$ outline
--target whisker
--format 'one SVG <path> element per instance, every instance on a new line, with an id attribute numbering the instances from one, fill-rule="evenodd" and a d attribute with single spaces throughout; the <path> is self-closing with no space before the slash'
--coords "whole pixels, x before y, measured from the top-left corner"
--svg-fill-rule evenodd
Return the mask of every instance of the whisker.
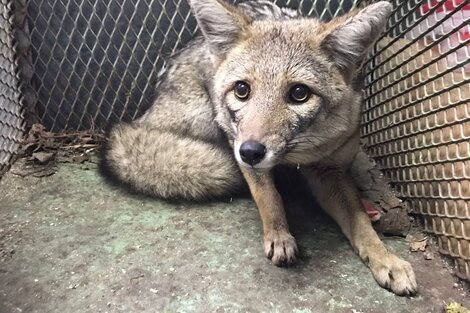
<path id="1" fill-rule="evenodd" d="M 322 136 L 314 134 L 306 134 L 302 135 L 299 135 L 293 138 L 292 140 L 298 139 L 309 138 L 329 138 L 326 136 Z"/>

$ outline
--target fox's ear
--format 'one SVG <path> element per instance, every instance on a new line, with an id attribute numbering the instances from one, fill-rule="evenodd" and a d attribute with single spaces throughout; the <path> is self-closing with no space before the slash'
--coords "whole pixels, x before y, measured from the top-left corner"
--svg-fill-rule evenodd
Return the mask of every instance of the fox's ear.
<path id="1" fill-rule="evenodd" d="M 224 0 L 189 0 L 189 3 L 196 18 L 198 25 L 209 44 L 211 52 L 218 56 L 223 56 L 231 47 L 233 43 L 237 40 L 244 29 L 251 22 L 251 18 L 246 15 L 238 8 L 230 4 Z"/>
<path id="2" fill-rule="evenodd" d="M 386 1 L 380 1 L 367 7 L 348 17 L 341 18 L 331 21 L 332 29 L 322 42 L 321 46 L 332 58 L 339 68 L 346 71 L 355 70 L 361 66 L 370 49 L 384 29 L 388 18 L 392 10 L 392 5 Z"/>

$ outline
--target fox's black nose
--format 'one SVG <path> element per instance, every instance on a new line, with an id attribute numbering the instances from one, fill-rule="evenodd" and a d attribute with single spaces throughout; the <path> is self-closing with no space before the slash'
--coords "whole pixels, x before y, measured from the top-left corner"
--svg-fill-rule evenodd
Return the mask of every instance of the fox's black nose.
<path id="1" fill-rule="evenodd" d="M 256 141 L 252 140 L 248 140 L 241 145 L 239 150 L 241 158 L 244 162 L 249 164 L 253 166 L 254 165 L 258 163 L 264 158 L 266 151 L 266 147 L 260 143 Z"/>

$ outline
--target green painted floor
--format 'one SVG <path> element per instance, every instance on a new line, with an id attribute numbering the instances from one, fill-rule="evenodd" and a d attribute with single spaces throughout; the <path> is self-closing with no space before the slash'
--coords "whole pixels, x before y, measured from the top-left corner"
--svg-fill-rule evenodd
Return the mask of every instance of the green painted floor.
<path id="1" fill-rule="evenodd" d="M 250 199 L 235 199 L 231 201 L 193 205 L 169 203 L 129 194 L 104 182 L 92 165 L 86 170 L 83 165 L 62 164 L 53 176 L 39 178 L 14 175 L 15 167 L 0 180 L 0 312 L 207 312 L 387 312 L 442 312 L 443 303 L 453 300 L 470 306 L 468 291 L 456 282 L 440 258 L 425 262 L 422 253 L 411 254 L 404 239 L 385 239 L 387 246 L 413 263 L 421 290 L 419 296 L 412 298 L 398 297 L 378 286 L 367 269 L 355 255 L 337 227 L 305 200 L 289 202 L 291 227 L 302 252 L 301 260 L 292 268 L 276 268 L 263 256 L 261 226 L 256 208 Z"/>

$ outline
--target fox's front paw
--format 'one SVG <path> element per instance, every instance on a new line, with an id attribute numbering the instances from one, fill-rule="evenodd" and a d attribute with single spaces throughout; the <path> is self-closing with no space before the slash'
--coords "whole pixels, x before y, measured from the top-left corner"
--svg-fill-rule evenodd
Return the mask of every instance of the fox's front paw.
<path id="1" fill-rule="evenodd" d="M 369 265 L 375 279 L 383 287 L 391 290 L 398 295 L 406 295 L 406 296 L 415 294 L 418 290 L 414 272 L 410 264 L 391 253 L 387 253 L 387 254 L 373 259 L 369 259 Z"/>
<path id="2" fill-rule="evenodd" d="M 264 239 L 264 247 L 266 256 L 277 266 L 286 266 L 291 264 L 295 262 L 298 251 L 297 245 L 295 239 L 291 234 L 286 231 L 272 231 L 265 234 Z"/>

